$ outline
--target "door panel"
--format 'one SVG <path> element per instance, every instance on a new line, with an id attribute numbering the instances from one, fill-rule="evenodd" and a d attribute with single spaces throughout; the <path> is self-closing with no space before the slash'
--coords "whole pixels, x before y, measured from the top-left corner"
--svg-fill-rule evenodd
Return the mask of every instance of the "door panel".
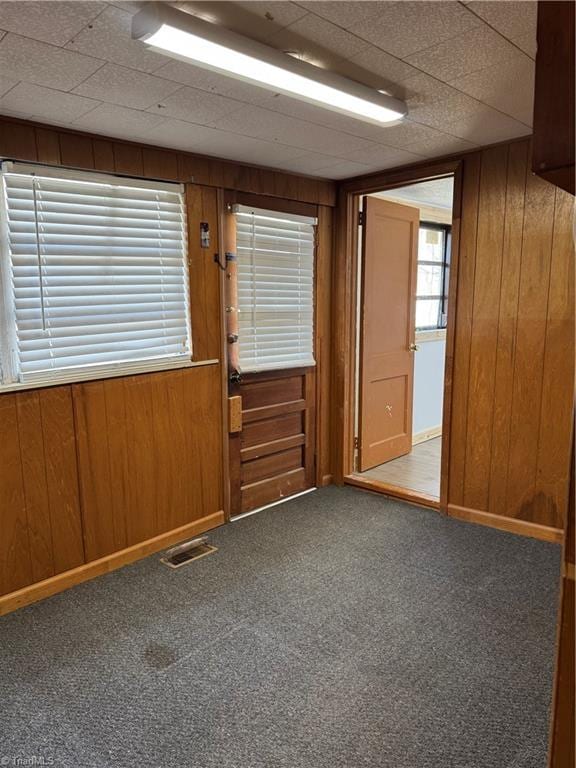
<path id="1" fill-rule="evenodd" d="M 364 200 L 364 223 L 362 235 L 362 278 L 361 301 L 359 415 L 359 469 L 363 471 L 410 452 L 412 440 L 412 408 L 414 355 L 410 348 L 414 338 L 417 250 L 419 219 L 419 209 L 367 196 Z"/>
<path id="2" fill-rule="evenodd" d="M 231 515 L 239 514 L 313 487 L 314 477 L 314 445 L 315 371 L 311 369 L 293 369 L 286 371 L 276 371 L 248 374 L 244 375 L 234 391 L 242 397 L 242 430 L 231 437 Z"/>

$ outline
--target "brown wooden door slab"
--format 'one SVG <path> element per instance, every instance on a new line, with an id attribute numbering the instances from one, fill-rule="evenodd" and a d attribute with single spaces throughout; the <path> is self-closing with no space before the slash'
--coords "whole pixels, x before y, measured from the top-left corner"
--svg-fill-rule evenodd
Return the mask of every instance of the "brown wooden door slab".
<path id="1" fill-rule="evenodd" d="M 252 510 L 310 488 L 314 486 L 314 460 L 315 369 L 296 369 L 245 374 L 236 389 L 241 398 L 242 415 L 240 432 L 230 435 L 231 514 L 235 515 Z"/>
<path id="2" fill-rule="evenodd" d="M 416 275 L 419 217 L 418 209 L 367 196 L 364 200 L 364 220 L 362 236 L 362 281 L 361 304 L 359 415 L 359 469 L 363 471 L 410 452 L 412 440 L 413 354 L 410 347 L 414 340 Z"/>

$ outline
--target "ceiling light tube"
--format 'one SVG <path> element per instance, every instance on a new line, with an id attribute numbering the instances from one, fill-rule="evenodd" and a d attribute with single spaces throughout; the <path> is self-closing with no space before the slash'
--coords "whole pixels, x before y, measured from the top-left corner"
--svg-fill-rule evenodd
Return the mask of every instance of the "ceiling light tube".
<path id="1" fill-rule="evenodd" d="M 208 70 L 214 71 L 366 122 L 381 125 L 400 120 L 406 113 L 406 106 L 403 102 L 364 85 L 297 59 L 285 53 L 162 3 L 149 3 L 132 18 L 132 37 L 145 43 L 149 48 Z"/>

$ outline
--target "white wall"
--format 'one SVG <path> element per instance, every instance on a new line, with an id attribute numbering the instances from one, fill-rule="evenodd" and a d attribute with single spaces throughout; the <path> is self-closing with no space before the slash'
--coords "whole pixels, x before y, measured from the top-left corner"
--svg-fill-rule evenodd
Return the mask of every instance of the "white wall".
<path id="1" fill-rule="evenodd" d="M 442 338 L 431 340 L 425 340 L 417 335 L 416 342 L 419 348 L 415 354 L 414 380 L 413 417 L 413 434 L 416 438 L 419 433 L 436 430 L 442 426 L 442 413 L 444 378 L 445 346 L 445 333 Z"/>

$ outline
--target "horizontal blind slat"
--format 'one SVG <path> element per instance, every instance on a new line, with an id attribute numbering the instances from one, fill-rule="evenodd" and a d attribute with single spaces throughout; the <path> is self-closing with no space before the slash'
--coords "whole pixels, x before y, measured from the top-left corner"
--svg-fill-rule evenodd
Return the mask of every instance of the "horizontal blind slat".
<path id="1" fill-rule="evenodd" d="M 18 164 L 3 172 L 11 283 L 11 302 L 18 361 L 17 377 L 22 381 L 48 379 L 87 369 L 107 369 L 149 361 L 155 366 L 161 361 L 173 362 L 191 358 L 191 343 L 189 330 L 188 287 L 184 201 L 180 186 L 99 178 L 97 174 L 63 172 L 60 179 L 48 168 L 18 172 Z"/>

